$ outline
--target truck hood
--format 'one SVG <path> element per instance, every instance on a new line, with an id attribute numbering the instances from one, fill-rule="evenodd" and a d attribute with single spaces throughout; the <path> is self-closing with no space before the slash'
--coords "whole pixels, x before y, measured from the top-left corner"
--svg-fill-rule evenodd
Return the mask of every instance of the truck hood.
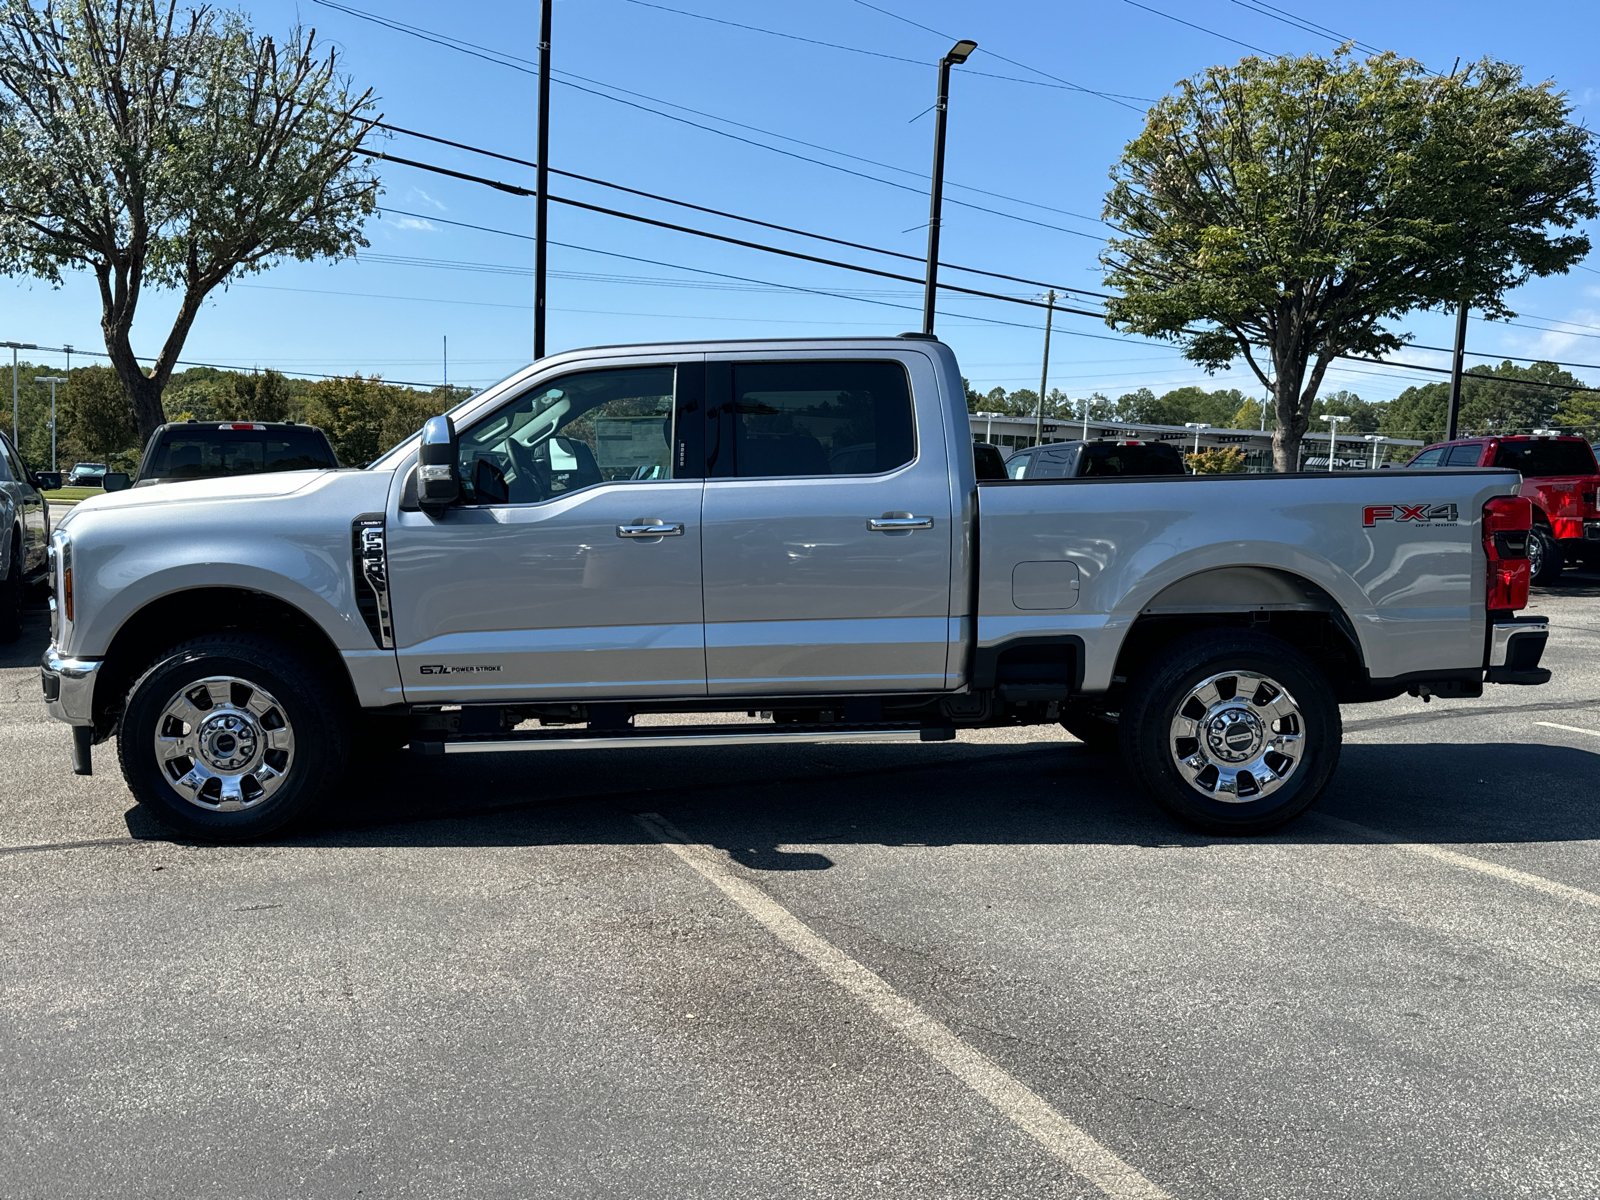
<path id="1" fill-rule="evenodd" d="M 58 527 L 68 524 L 80 512 L 104 512 L 196 501 L 210 503 L 232 500 L 254 500 L 287 496 L 308 487 L 332 473 L 326 470 L 307 470 L 168 483 L 94 496 L 78 503 L 58 522 Z"/>

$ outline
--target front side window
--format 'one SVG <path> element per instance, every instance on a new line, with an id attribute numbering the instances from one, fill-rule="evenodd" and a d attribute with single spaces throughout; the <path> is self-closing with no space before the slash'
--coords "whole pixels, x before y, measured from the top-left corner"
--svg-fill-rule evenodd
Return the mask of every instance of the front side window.
<path id="1" fill-rule="evenodd" d="M 669 366 L 578 372 L 539 385 L 502 407 L 459 436 L 462 499 L 467 504 L 537 503 L 604 482 L 665 480 L 672 476 L 675 369 Z"/>
<path id="2" fill-rule="evenodd" d="M 719 426 L 733 442 L 733 474 L 742 477 L 852 475 L 885 473 L 908 463 L 915 457 L 911 393 L 905 368 L 897 362 L 843 361 L 823 362 L 738 363 L 732 367 L 731 420 Z M 707 454 L 719 454 L 715 433 Z"/>

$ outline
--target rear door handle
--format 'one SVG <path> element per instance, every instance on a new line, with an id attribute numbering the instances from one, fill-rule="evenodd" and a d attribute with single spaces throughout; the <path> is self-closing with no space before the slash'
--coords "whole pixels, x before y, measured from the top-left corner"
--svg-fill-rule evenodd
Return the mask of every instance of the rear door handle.
<path id="1" fill-rule="evenodd" d="M 930 517 L 902 516 L 887 516 L 878 518 L 868 518 L 867 528 L 872 531 L 895 532 L 932 529 L 934 525 L 934 519 Z"/>
<path id="2" fill-rule="evenodd" d="M 616 527 L 617 536 L 621 538 L 644 539 L 652 539 L 670 536 L 683 536 L 685 529 L 684 523 L 669 523 L 652 519 L 636 521 L 627 525 L 620 525 Z"/>

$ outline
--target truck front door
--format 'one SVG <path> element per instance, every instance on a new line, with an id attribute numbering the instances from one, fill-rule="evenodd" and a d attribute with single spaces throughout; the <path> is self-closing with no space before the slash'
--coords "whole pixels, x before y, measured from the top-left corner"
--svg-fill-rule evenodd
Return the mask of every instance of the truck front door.
<path id="1" fill-rule="evenodd" d="M 781 360 L 733 355 L 708 357 L 704 566 L 708 686 L 711 695 L 847 693 L 937 690 L 945 686 L 951 610 L 952 498 L 936 379 L 926 359 L 913 354 L 899 360 L 880 353 L 865 357 L 818 353 Z"/>
<path id="2" fill-rule="evenodd" d="M 410 703 L 662 698 L 705 695 L 700 522 L 702 480 L 675 476 L 674 463 L 697 459 L 678 443 L 683 412 L 702 421 L 699 393 L 704 367 L 696 362 L 579 371 L 540 382 L 459 432 L 463 503 L 441 513 L 393 511 L 387 539 L 396 646 L 404 694 Z"/>

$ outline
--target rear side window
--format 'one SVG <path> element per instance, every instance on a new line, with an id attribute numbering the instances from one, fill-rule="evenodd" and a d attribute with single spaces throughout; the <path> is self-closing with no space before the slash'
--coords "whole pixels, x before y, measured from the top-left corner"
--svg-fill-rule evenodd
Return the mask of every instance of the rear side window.
<path id="1" fill-rule="evenodd" d="M 914 432 L 911 393 L 905 368 L 897 362 L 844 361 L 816 362 L 741 363 L 732 365 L 731 419 L 719 422 L 708 443 L 708 461 L 715 463 L 723 448 L 717 443 L 731 437 L 734 475 L 748 477 L 846 475 L 885 473 L 908 463 L 914 458 Z"/>
<path id="2" fill-rule="evenodd" d="M 1594 452 L 1589 445 L 1581 442 L 1541 441 L 1503 443 L 1498 447 L 1493 466 L 1518 470 L 1527 477 L 1590 475 L 1598 473 Z"/>
<path id="3" fill-rule="evenodd" d="M 1163 443 L 1140 445 L 1121 445 L 1113 443 L 1088 443 L 1083 448 L 1084 457 L 1079 476 L 1160 475 L 1177 475 L 1186 473 L 1183 461 L 1174 446 Z"/>
<path id="4" fill-rule="evenodd" d="M 295 470 L 335 468 L 339 465 L 324 435 L 318 429 L 306 428 L 239 430 L 198 427 L 173 430 L 164 435 L 140 471 L 140 478 L 176 480 L 210 478 Z"/>
<path id="5" fill-rule="evenodd" d="M 1450 448 L 1444 459 L 1444 465 L 1454 467 L 1462 466 L 1469 467 L 1477 466 L 1484 450 L 1481 444 L 1468 444 L 1455 446 Z"/>
<path id="6" fill-rule="evenodd" d="M 1428 468 L 1441 466 L 1445 448 L 1440 447 L 1426 450 L 1420 454 L 1407 465 L 1412 468 Z"/>

